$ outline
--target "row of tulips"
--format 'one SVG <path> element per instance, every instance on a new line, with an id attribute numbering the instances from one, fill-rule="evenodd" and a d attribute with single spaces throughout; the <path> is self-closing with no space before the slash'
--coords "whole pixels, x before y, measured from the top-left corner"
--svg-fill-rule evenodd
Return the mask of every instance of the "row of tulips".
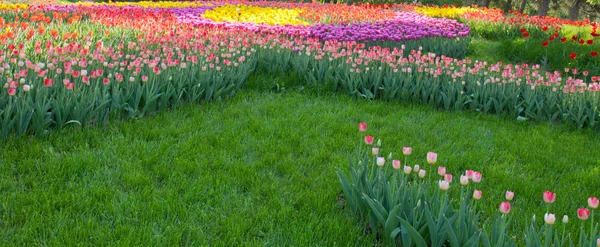
<path id="1" fill-rule="evenodd" d="M 36 32 L 29 38 L 33 26 L 15 28 L 14 37 L 7 39 L 3 64 L 6 93 L 0 95 L 0 104 L 5 109 L 2 113 L 3 135 L 11 133 L 42 132 L 49 126 L 61 127 L 68 123 L 78 123 L 86 127 L 91 123 L 105 123 L 110 113 L 134 117 L 141 116 L 182 101 L 208 100 L 231 95 L 244 83 L 249 73 L 256 71 L 295 73 L 302 76 L 307 85 L 330 87 L 359 97 L 415 101 L 450 110 L 468 110 L 511 115 L 515 117 L 575 123 L 578 127 L 595 127 L 598 120 L 598 91 L 600 87 L 597 83 L 586 84 L 583 80 L 563 76 L 560 72 L 544 73 L 535 65 L 507 65 L 456 59 L 424 53 L 418 50 L 407 51 L 404 47 L 389 49 L 352 42 L 322 41 L 318 39 L 290 38 L 284 33 L 256 32 L 241 28 L 202 27 L 183 23 L 173 26 L 177 19 L 171 11 L 148 12 L 138 8 L 83 7 L 72 16 L 83 16 L 86 21 L 74 21 L 45 27 L 52 32 Z"/>
<path id="2" fill-rule="evenodd" d="M 544 221 L 541 226 L 536 222 L 534 215 L 531 222 L 521 234 L 510 233 L 511 209 L 511 202 L 515 196 L 514 192 L 508 191 L 504 194 L 506 201 L 499 202 L 498 213 L 486 220 L 481 217 L 481 211 L 478 207 L 479 200 L 484 200 L 481 188 L 482 174 L 468 169 L 455 180 L 444 166 L 436 166 L 438 155 L 432 152 L 427 153 L 426 161 L 428 165 L 422 166 L 408 163 L 413 148 L 407 147 L 402 148 L 403 161 L 394 158 L 391 153 L 386 157 L 382 156 L 381 141 L 374 143 L 373 136 L 365 136 L 357 161 L 350 161 L 350 171 L 347 175 L 342 170 L 337 171 L 347 204 L 353 214 L 367 226 L 381 234 L 383 241 L 401 246 L 416 246 L 420 247 L 431 246 L 513 246 L 522 245 L 534 247 L 543 246 L 572 246 L 591 247 L 600 246 L 600 235 L 597 230 L 597 225 L 594 221 L 594 211 L 599 205 L 598 199 L 594 197 L 588 198 L 588 208 L 579 208 L 576 213 L 581 222 L 581 230 L 578 236 L 564 233 L 569 220 L 567 215 L 562 216 L 562 231 L 555 230 L 557 218 L 551 211 L 551 207 L 556 199 L 556 194 L 549 191 L 543 193 L 542 198 L 548 207 L 544 217 Z M 366 132 L 367 127 L 365 123 L 359 123 L 359 132 Z M 453 198 L 450 191 L 458 186 L 458 198 Z"/>

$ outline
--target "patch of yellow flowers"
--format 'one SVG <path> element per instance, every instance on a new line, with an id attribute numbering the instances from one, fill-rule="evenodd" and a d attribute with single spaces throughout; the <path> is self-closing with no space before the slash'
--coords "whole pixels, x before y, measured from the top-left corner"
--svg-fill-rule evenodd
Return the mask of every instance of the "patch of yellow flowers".
<path id="1" fill-rule="evenodd" d="M 17 4 L 7 3 L 0 3 L 0 10 L 14 10 L 16 9 L 25 10 L 29 9 L 29 7 L 28 5 L 16 3 Z"/>
<path id="2" fill-rule="evenodd" d="M 141 1 L 139 2 L 119 2 L 97 3 L 77 3 L 78 5 L 91 6 L 105 5 L 106 6 L 114 6 L 119 7 L 132 6 L 148 8 L 181 8 L 194 7 L 210 5 L 205 3 L 199 2 L 175 2 L 161 1 L 157 2 L 145 1 Z"/>
<path id="3" fill-rule="evenodd" d="M 284 25 L 288 24 L 295 25 L 306 25 L 310 23 L 302 21 L 299 18 L 302 9 L 288 9 L 269 7 L 259 7 L 239 4 L 241 5 L 225 5 L 206 12 L 202 16 L 205 18 L 218 22 L 237 22 L 261 24 L 272 25 Z"/>
<path id="4" fill-rule="evenodd" d="M 481 11 L 477 9 L 470 7 L 448 7 L 428 6 L 424 6 L 420 7 L 415 7 L 415 12 L 423 14 L 430 17 L 436 17 L 455 18 L 459 17 L 463 14 L 467 12 L 476 12 Z"/>

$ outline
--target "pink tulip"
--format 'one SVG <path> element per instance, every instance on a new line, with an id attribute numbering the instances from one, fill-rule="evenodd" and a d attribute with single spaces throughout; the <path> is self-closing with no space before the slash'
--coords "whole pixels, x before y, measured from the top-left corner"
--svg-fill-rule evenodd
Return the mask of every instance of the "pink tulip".
<path id="1" fill-rule="evenodd" d="M 579 208 L 577 212 L 578 218 L 582 220 L 587 220 L 590 215 L 590 210 L 586 208 Z"/>
<path id="2" fill-rule="evenodd" d="M 444 180 L 448 182 L 449 183 L 451 183 L 453 178 L 454 177 L 450 174 L 445 174 L 444 176 Z"/>
<path id="3" fill-rule="evenodd" d="M 392 165 L 395 170 L 396 170 L 400 169 L 401 165 L 401 164 L 400 160 L 393 160 Z"/>
<path id="4" fill-rule="evenodd" d="M 446 168 L 442 166 L 441 166 L 439 167 L 438 168 L 438 175 L 443 176 L 446 174 Z"/>
<path id="5" fill-rule="evenodd" d="M 412 170 L 412 167 L 408 166 L 404 166 L 404 173 L 406 174 L 410 174 Z"/>
<path id="6" fill-rule="evenodd" d="M 375 147 L 373 148 L 372 149 L 372 153 L 374 156 L 378 155 L 379 150 L 380 149 Z"/>
<path id="7" fill-rule="evenodd" d="M 428 164 L 435 164 L 437 160 L 437 153 L 432 152 L 428 152 L 427 155 L 427 160 Z"/>
<path id="8" fill-rule="evenodd" d="M 412 147 L 403 147 L 402 150 L 403 154 L 407 156 L 411 155 L 412 151 Z"/>
<path id="9" fill-rule="evenodd" d="M 509 202 L 502 202 L 499 207 L 500 212 L 503 214 L 508 214 L 510 212 L 510 208 L 511 206 Z"/>
<path id="10" fill-rule="evenodd" d="M 509 201 L 513 200 L 514 196 L 514 192 L 510 191 L 506 191 L 505 196 L 505 198 Z"/>
<path id="11" fill-rule="evenodd" d="M 374 140 L 375 139 L 371 136 L 365 136 L 365 143 L 368 145 L 372 145 L 372 144 Z"/>
<path id="12" fill-rule="evenodd" d="M 469 178 L 466 176 L 461 175 L 460 177 L 460 181 L 461 185 L 465 186 L 468 185 L 469 181 Z"/>
<path id="13" fill-rule="evenodd" d="M 424 178 L 426 174 L 426 170 L 422 169 L 420 170 L 419 170 L 418 174 L 419 178 Z"/>
<path id="14" fill-rule="evenodd" d="M 588 206 L 593 209 L 594 209 L 598 208 L 599 204 L 599 200 L 598 199 L 594 197 L 590 197 L 588 200 Z"/>
<path id="15" fill-rule="evenodd" d="M 75 83 L 69 83 L 65 85 L 67 90 L 71 91 L 73 90 L 75 85 L 73 84 Z"/>
<path id="16" fill-rule="evenodd" d="M 472 179 L 473 177 L 473 172 L 475 171 L 471 170 L 466 170 L 465 175 L 468 179 Z"/>
<path id="17" fill-rule="evenodd" d="M 478 183 L 481 182 L 482 176 L 482 174 L 478 172 L 473 172 L 473 174 L 472 179 L 474 183 Z"/>
<path id="18" fill-rule="evenodd" d="M 474 190 L 473 195 L 473 199 L 478 200 L 480 200 L 482 196 L 482 191 L 478 190 Z"/>
<path id="19" fill-rule="evenodd" d="M 16 94 L 16 89 L 14 88 L 9 88 L 8 91 L 8 95 L 11 96 L 15 96 Z"/>
<path id="20" fill-rule="evenodd" d="M 543 199 L 545 203 L 550 204 L 554 203 L 554 202 L 556 198 L 556 194 L 549 191 L 545 191 L 543 195 Z"/>
<path id="21" fill-rule="evenodd" d="M 26 93 L 30 91 L 31 87 L 30 85 L 26 84 L 24 85 L 23 86 L 23 91 L 26 92 Z"/>
<path id="22" fill-rule="evenodd" d="M 359 132 L 365 132 L 367 129 L 367 124 L 363 122 L 362 122 L 360 123 L 359 124 Z"/>
<path id="23" fill-rule="evenodd" d="M 416 164 L 415 163 L 413 170 L 416 174 L 417 173 L 420 171 L 420 165 Z"/>

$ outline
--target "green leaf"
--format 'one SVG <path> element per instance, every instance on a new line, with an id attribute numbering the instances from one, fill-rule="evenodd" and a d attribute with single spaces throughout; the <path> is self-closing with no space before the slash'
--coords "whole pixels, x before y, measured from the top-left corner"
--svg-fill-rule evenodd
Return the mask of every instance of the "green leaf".
<path id="1" fill-rule="evenodd" d="M 412 239 L 415 243 L 417 247 L 427 247 L 427 245 L 425 241 L 421 235 L 406 221 L 403 219 L 399 218 L 400 223 L 404 226 L 410 235 Z"/>
<path id="2" fill-rule="evenodd" d="M 394 229 L 398 229 L 399 220 L 399 213 L 403 207 L 399 204 L 397 204 L 391 211 L 386 221 L 384 226 L 384 230 L 385 234 L 390 236 L 392 241 L 393 240 L 395 239 L 395 235 L 393 233 Z"/>

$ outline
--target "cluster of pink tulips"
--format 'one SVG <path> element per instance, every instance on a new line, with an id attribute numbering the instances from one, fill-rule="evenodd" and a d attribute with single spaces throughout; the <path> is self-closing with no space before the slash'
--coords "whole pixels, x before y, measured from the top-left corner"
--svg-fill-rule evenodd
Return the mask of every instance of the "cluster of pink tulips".
<path id="1" fill-rule="evenodd" d="M 482 198 L 483 193 L 481 189 L 482 173 L 468 169 L 456 179 L 445 166 L 438 166 L 438 153 L 428 152 L 425 161 L 430 166 L 429 171 L 437 170 L 437 174 L 427 173 L 425 168 L 417 164 L 409 165 L 407 160 L 414 150 L 410 147 L 403 147 L 404 162 L 394 158 L 391 153 L 386 157 L 382 157 L 381 140 L 376 141 L 372 135 L 365 135 L 364 142 L 371 152 L 360 154 L 359 162 L 350 164 L 350 176 L 346 176 L 342 171 L 337 171 L 351 210 L 361 218 L 372 229 L 381 229 L 383 236 L 391 236 L 387 241 L 401 245 L 412 242 L 419 246 L 515 246 L 521 240 L 527 246 L 591 246 L 600 245 L 600 239 L 594 219 L 594 211 L 599 205 L 598 199 L 594 197 L 588 198 L 588 208 L 579 208 L 576 215 L 581 221 L 581 231 L 577 240 L 570 234 L 565 234 L 566 225 L 569 221 L 569 216 L 563 215 L 563 232 L 552 230 L 558 217 L 550 211 L 558 195 L 550 191 L 543 192 L 542 198 L 547 206 L 543 226 L 536 225 L 535 218 L 522 235 L 517 233 L 516 241 L 509 229 L 511 202 L 515 197 L 514 191 L 506 191 L 504 195 L 505 201 L 501 202 L 498 208 L 499 213 L 489 222 L 485 223 L 479 218 L 480 212 L 477 205 Z M 455 194 L 451 191 L 452 184 L 458 181 L 460 194 L 458 200 L 451 197 Z M 360 133 L 367 132 L 367 125 L 361 122 L 358 127 Z M 587 231 L 584 222 L 591 217 L 589 231 Z"/>

